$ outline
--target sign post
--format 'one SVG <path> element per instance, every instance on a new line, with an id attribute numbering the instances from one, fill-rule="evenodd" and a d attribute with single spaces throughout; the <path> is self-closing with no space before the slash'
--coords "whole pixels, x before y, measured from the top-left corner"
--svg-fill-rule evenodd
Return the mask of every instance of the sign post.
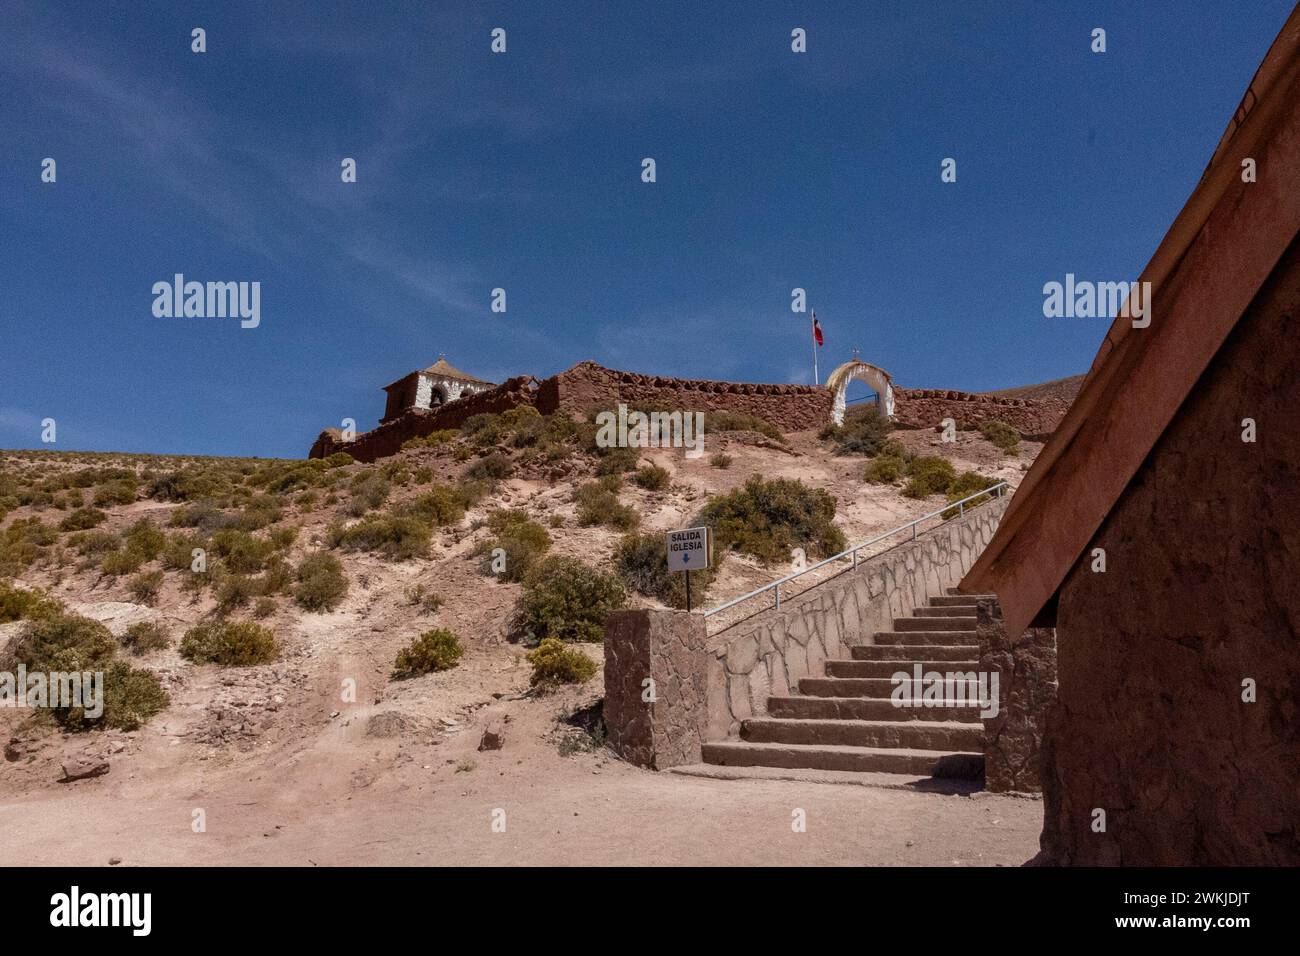
<path id="1" fill-rule="evenodd" d="M 707 569 L 710 565 L 709 530 L 707 526 L 667 532 L 667 562 L 669 571 L 685 572 L 686 610 L 691 611 L 690 571 Z"/>

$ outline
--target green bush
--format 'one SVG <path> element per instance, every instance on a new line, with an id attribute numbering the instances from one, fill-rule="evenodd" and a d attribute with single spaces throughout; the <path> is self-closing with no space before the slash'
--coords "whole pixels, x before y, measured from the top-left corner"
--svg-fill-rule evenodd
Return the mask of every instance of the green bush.
<path id="1" fill-rule="evenodd" d="M 904 459 L 890 455 L 882 454 L 868 462 L 863 475 L 865 481 L 874 484 L 890 484 L 898 480 L 902 476 L 905 466 Z"/>
<path id="2" fill-rule="evenodd" d="M 665 539 L 663 533 L 650 533 L 625 535 L 614 553 L 614 564 L 619 577 L 627 587 L 642 594 L 656 598 L 671 607 L 684 608 L 686 604 L 685 574 L 668 570 Z M 716 567 L 691 573 L 692 603 L 698 606 L 716 575 Z"/>
<path id="3" fill-rule="evenodd" d="M 454 485 L 448 484 L 435 485 L 411 502 L 394 509 L 395 514 L 415 517 L 432 527 L 444 527 L 454 525 L 463 519 L 467 509 L 483 498 L 489 490 L 489 483 L 481 480 L 467 480 Z"/>
<path id="4" fill-rule="evenodd" d="M 541 641 L 537 648 L 528 653 L 527 657 L 533 668 L 530 680 L 532 686 L 550 684 L 580 684 L 590 679 L 596 672 L 598 665 L 579 649 L 567 646 L 563 641 L 553 638 L 546 638 Z"/>
<path id="5" fill-rule="evenodd" d="M 460 435 L 460 431 L 456 429 L 444 429 L 434 431 L 426 435 L 410 439 L 403 443 L 401 447 L 403 451 L 424 448 L 435 448 L 455 439 Z"/>
<path id="6" fill-rule="evenodd" d="M 577 518 L 580 526 L 606 525 L 620 530 L 629 531 L 639 526 L 640 516 L 631 506 L 620 503 L 616 495 L 602 486 L 597 481 L 578 488 L 574 494 L 574 500 L 577 504 Z"/>
<path id="7" fill-rule="evenodd" d="M 101 623 L 76 615 L 55 614 L 29 621 L 10 645 L 6 656 L 15 664 L 22 663 L 29 672 L 79 672 L 103 670 L 114 654 L 117 644 L 108 628 Z M 0 668 L 0 670 L 14 671 L 13 665 Z"/>
<path id="8" fill-rule="evenodd" d="M 662 490 L 668 486 L 670 478 L 670 471 L 660 466 L 651 464 L 639 467 L 632 480 L 641 487 L 647 490 Z"/>
<path id="9" fill-rule="evenodd" d="M 627 598 L 625 589 L 616 577 L 593 569 L 574 558 L 552 555 L 541 560 L 524 579 L 523 592 L 516 608 L 515 624 L 519 629 L 530 633 L 536 638 L 554 637 L 567 640 L 598 641 L 603 640 L 603 624 L 608 614 L 624 606 Z"/>
<path id="10" fill-rule="evenodd" d="M 163 583 L 163 573 L 160 569 L 152 572 L 138 574 L 127 583 L 127 589 L 135 598 L 138 602 L 151 605 L 155 601 Z"/>
<path id="11" fill-rule="evenodd" d="M 431 672 L 449 669 L 455 666 L 465 651 L 455 634 L 445 629 L 435 629 L 425 632 L 397 653 L 392 674 L 393 679 L 407 679 Z"/>
<path id="12" fill-rule="evenodd" d="M 1005 453 L 1009 455 L 1018 453 L 1018 445 L 1020 438 L 1018 431 L 1007 423 L 997 420 L 986 420 L 980 424 L 979 429 L 981 433 L 987 440 Z"/>
<path id="13" fill-rule="evenodd" d="M 267 628 L 249 621 L 206 621 L 198 624 L 185 633 L 180 645 L 181 656 L 196 663 L 215 663 L 228 666 L 245 666 L 272 662 L 278 657 L 279 649 L 274 634 Z"/>
<path id="14" fill-rule="evenodd" d="M 95 489 L 92 500 L 95 506 L 132 504 L 136 499 L 138 483 L 134 477 L 116 479 L 99 486 Z"/>
<path id="15" fill-rule="evenodd" d="M 345 452 L 335 452 L 324 459 L 330 469 L 344 467 L 355 463 L 355 459 L 349 454 Z"/>
<path id="16" fill-rule="evenodd" d="M 236 517 L 227 513 L 212 499 L 203 499 L 193 503 L 185 505 L 172 512 L 169 523 L 173 527 L 196 528 L 208 534 L 225 528 L 233 527 L 239 522 Z"/>
<path id="17" fill-rule="evenodd" d="M 82 507 L 70 513 L 60 521 L 59 528 L 63 531 L 70 531 L 85 530 L 96 527 L 107 519 L 107 514 L 97 508 L 88 508 Z"/>
<path id="18" fill-rule="evenodd" d="M 139 555 L 143 561 L 150 561 L 159 557 L 166 543 L 166 535 L 152 524 L 148 519 L 140 519 L 128 528 L 123 535 L 123 544 L 126 549 Z"/>
<path id="19" fill-rule="evenodd" d="M 627 447 L 613 447 L 613 448 L 599 450 L 600 457 L 597 463 L 596 470 L 596 475 L 608 475 L 624 473 L 635 470 L 639 466 L 640 456 L 638 449 Z"/>
<path id="20" fill-rule="evenodd" d="M 509 456 L 499 452 L 493 452 L 475 462 L 469 468 L 466 473 L 469 478 L 483 480 L 507 479 L 513 472 L 514 466 Z"/>
<path id="21" fill-rule="evenodd" d="M 953 466 L 947 459 L 931 456 L 914 457 L 906 466 L 905 473 L 909 479 L 902 492 L 904 496 L 916 499 L 924 498 L 934 494 L 946 493 L 956 479 L 956 472 Z"/>
<path id="22" fill-rule="evenodd" d="M 56 720 L 69 732 L 83 732 L 95 729 L 111 728 L 129 732 L 136 730 L 170 704 L 169 698 L 155 675 L 146 670 L 136 669 L 121 661 L 113 661 L 103 671 L 103 712 L 96 718 L 88 717 L 82 707 L 55 708 L 52 712 Z"/>
<path id="23" fill-rule="evenodd" d="M 965 471 L 948 488 L 948 503 L 954 503 L 982 491 L 997 483 L 997 479 L 971 471 Z M 982 494 L 961 506 L 945 510 L 941 516 L 944 521 L 959 516 L 963 510 L 978 506 L 992 498 L 991 494 Z"/>
<path id="24" fill-rule="evenodd" d="M 335 556 L 323 551 L 317 551 L 304 556 L 297 569 L 293 597 L 300 607 L 315 612 L 333 610 L 341 604 L 348 591 L 349 584 L 341 562 Z"/>
<path id="25" fill-rule="evenodd" d="M 217 611 L 221 614 L 227 614 L 243 606 L 262 593 L 260 582 L 250 576 L 240 573 L 220 575 L 216 591 Z"/>
<path id="26" fill-rule="evenodd" d="M 257 537 L 242 529 L 226 528 L 211 536 L 210 551 L 220 557 L 224 565 L 232 571 L 240 573 L 255 573 L 263 569 L 266 563 L 276 550 L 275 544 L 267 539 Z"/>
<path id="27" fill-rule="evenodd" d="M 299 527 L 292 525 L 271 528 L 268 533 L 268 539 L 275 551 L 284 551 L 290 548 L 297 539 L 300 532 Z"/>
<path id="28" fill-rule="evenodd" d="M 100 569 L 103 574 L 112 577 L 133 573 L 143 565 L 145 559 L 138 553 L 124 548 L 105 555 L 100 564 Z"/>
<path id="29" fill-rule="evenodd" d="M 801 547 L 810 556 L 827 557 L 844 549 L 846 545 L 844 534 L 834 523 L 836 500 L 825 490 L 808 488 L 801 481 L 781 478 L 766 480 L 753 475 L 742 487 L 712 499 L 702 512 L 699 520 L 713 529 L 715 556 L 734 550 L 749 554 L 765 564 L 789 560 L 792 548 Z"/>
<path id="30" fill-rule="evenodd" d="M 905 463 L 916 457 L 907 450 L 903 443 L 897 439 L 889 439 L 883 443 L 878 453 L 881 456 L 893 457 L 899 459 Z"/>
<path id="31" fill-rule="evenodd" d="M 496 574 L 494 567 L 496 559 L 493 553 L 498 548 L 504 550 L 504 568 L 498 576 L 503 581 L 517 582 L 522 580 L 551 546 L 551 539 L 545 528 L 525 517 L 511 517 L 508 521 L 500 517 L 496 517 L 497 536 L 481 545 L 483 574 Z M 494 516 L 499 516 L 503 513 L 499 509 L 489 516 L 489 527 L 494 524 Z"/>
<path id="32" fill-rule="evenodd" d="M 202 535 L 178 533 L 169 535 L 161 556 L 163 567 L 170 570 L 190 570 L 193 564 L 193 549 L 207 549 L 207 541 Z"/>
<path id="33" fill-rule="evenodd" d="M 352 496 L 346 509 L 349 516 L 360 517 L 381 506 L 387 500 L 391 490 L 391 483 L 380 471 L 372 470 L 359 473 L 351 481 L 350 488 Z"/>
<path id="34" fill-rule="evenodd" d="M 365 518 L 346 528 L 340 525 L 331 526 L 326 535 L 327 544 L 332 548 L 342 547 L 347 550 L 377 551 L 394 561 L 427 556 L 432 531 L 429 525 L 415 517 L 405 516 L 382 515 Z"/>
<path id="35" fill-rule="evenodd" d="M 10 622 L 25 619 L 33 620 L 46 618 L 63 614 L 63 605 L 40 590 L 18 588 L 0 581 L 0 623 Z"/>
<path id="36" fill-rule="evenodd" d="M 0 577 L 15 576 L 44 556 L 46 547 L 58 540 L 58 532 L 53 526 L 44 524 L 38 517 L 16 519 L 0 531 Z"/>
<path id="37" fill-rule="evenodd" d="M 831 424 L 821 431 L 820 436 L 834 445 L 837 454 L 874 456 L 879 452 L 894 426 L 887 416 L 882 415 L 875 404 L 857 407 L 846 414 L 844 424 L 837 426 Z"/>
<path id="38" fill-rule="evenodd" d="M 159 623 L 150 621 L 133 624 L 126 631 L 121 639 L 122 645 L 134 655 L 140 655 L 168 647 L 170 643 L 170 638 L 165 628 Z"/>
<path id="39" fill-rule="evenodd" d="M 709 460 L 712 467 L 722 470 L 729 469 L 734 460 L 732 456 L 722 452 L 719 452 L 712 455 Z"/>

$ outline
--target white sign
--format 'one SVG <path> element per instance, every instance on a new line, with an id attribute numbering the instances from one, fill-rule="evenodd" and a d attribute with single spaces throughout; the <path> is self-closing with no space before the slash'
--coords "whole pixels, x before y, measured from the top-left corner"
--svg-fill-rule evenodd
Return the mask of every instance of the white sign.
<path id="1" fill-rule="evenodd" d="M 667 532 L 667 557 L 669 571 L 703 570 L 709 567 L 709 550 L 708 543 L 709 531 L 706 526 Z"/>

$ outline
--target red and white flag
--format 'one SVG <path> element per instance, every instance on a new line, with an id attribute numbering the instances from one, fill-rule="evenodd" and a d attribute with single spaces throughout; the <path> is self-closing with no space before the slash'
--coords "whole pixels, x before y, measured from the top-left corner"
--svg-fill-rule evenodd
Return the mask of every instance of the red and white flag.
<path id="1" fill-rule="evenodd" d="M 815 309 L 812 313 L 812 330 L 815 341 L 818 346 L 823 346 L 824 342 L 822 330 L 816 318 Z"/>

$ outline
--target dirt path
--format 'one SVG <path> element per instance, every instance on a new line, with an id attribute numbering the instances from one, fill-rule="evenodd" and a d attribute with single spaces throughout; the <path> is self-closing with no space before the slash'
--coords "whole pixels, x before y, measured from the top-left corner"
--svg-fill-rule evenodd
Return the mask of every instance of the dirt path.
<path id="1" fill-rule="evenodd" d="M 340 797 L 322 780 L 293 780 L 302 768 L 286 767 L 283 775 L 250 779 L 241 787 L 162 796 L 143 779 L 113 787 L 105 778 L 0 807 L 0 828 L 15 837 L 0 847 L 2 865 L 102 865 L 117 857 L 126 865 L 176 864 L 399 865 L 1019 865 L 1036 853 L 1042 803 L 993 795 L 951 796 L 830 784 L 769 780 L 713 780 L 636 770 L 587 753 L 564 758 L 542 770 L 520 766 L 507 749 L 481 756 L 474 771 L 407 771 L 413 785 L 372 793 L 367 786 Z M 191 832 L 192 808 L 204 808 L 208 832 Z M 796 809 L 806 812 L 806 833 L 791 829 Z M 501 820 L 504 811 L 505 832 L 493 832 L 493 820 Z"/>

